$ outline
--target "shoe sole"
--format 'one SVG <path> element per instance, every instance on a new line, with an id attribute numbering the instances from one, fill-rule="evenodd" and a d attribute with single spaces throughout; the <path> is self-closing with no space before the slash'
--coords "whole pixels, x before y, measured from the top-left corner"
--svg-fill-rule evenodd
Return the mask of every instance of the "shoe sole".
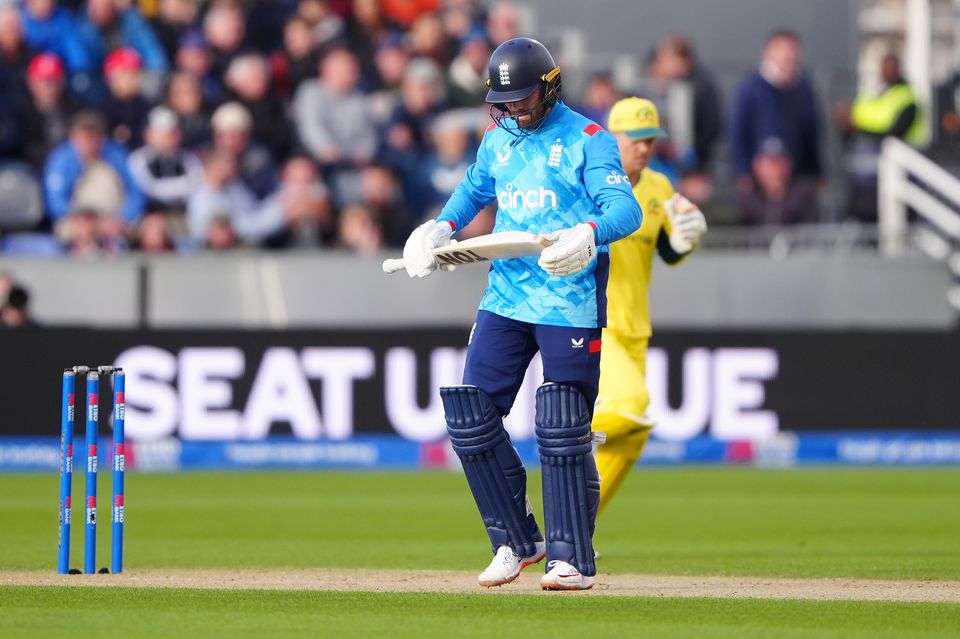
<path id="1" fill-rule="evenodd" d="M 546 550 L 541 555 L 527 560 L 521 563 L 520 567 L 517 573 L 503 580 L 493 581 L 480 581 L 479 586 L 489 588 L 505 585 L 514 581 L 518 578 L 520 573 L 526 568 L 542 561 L 546 556 Z"/>
<path id="2" fill-rule="evenodd" d="M 546 583 L 541 582 L 541 586 L 542 590 L 553 591 L 564 591 L 587 590 L 591 589 L 595 584 L 591 583 L 588 585 L 584 586 L 580 584 L 575 584 L 567 585 L 554 582 Z"/>
<path id="3" fill-rule="evenodd" d="M 587 590 L 592 588 L 594 584 L 594 579 L 590 577 L 586 577 L 579 575 L 580 579 L 575 582 L 572 581 L 568 583 L 558 580 L 548 580 L 546 576 L 541 579 L 540 583 L 543 590 L 562 590 L 566 591 L 579 590 Z M 585 586 L 584 581 L 587 582 Z"/>

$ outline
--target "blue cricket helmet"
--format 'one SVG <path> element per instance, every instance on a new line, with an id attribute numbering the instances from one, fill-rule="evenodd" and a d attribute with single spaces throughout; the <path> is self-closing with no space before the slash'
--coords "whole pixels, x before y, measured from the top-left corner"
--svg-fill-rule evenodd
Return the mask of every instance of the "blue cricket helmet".
<path id="1" fill-rule="evenodd" d="M 486 83 L 489 88 L 485 101 L 495 105 L 522 100 L 532 95 L 541 86 L 545 86 L 544 98 L 552 103 L 556 101 L 560 88 L 560 68 L 556 64 L 551 54 L 543 44 L 533 38 L 519 37 L 507 41 L 498 46 L 491 55 L 488 65 L 489 76 Z"/>

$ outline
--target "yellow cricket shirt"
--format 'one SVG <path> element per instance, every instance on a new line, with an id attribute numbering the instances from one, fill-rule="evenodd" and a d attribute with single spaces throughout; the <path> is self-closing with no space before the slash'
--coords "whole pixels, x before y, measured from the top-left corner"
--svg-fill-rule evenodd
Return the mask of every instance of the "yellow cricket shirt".
<path id="1" fill-rule="evenodd" d="M 662 203 L 674 195 L 674 189 L 665 175 L 644 168 L 639 182 L 633 186 L 633 192 L 643 211 L 643 219 L 641 227 L 631 235 L 610 245 L 610 272 L 607 288 L 607 328 L 624 335 L 647 338 L 651 335 L 649 300 L 649 287 L 651 282 L 653 254 L 657 249 L 661 233 L 668 237 L 671 227 Z"/>

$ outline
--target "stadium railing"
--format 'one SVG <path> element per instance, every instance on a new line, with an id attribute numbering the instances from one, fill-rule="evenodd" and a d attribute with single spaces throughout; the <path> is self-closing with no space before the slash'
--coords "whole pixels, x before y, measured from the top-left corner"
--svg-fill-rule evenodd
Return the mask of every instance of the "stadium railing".
<path id="1" fill-rule="evenodd" d="M 879 238 L 881 255 L 892 258 L 900 256 L 911 246 L 915 246 L 932 258 L 947 263 L 955 280 L 948 294 L 951 304 L 960 311 L 960 180 L 918 151 L 898 139 L 889 137 L 884 140 L 879 165 Z"/>

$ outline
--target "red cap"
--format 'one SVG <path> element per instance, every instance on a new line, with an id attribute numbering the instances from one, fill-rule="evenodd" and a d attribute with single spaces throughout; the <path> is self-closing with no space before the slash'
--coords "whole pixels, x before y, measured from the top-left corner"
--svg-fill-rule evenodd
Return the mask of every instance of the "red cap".
<path id="1" fill-rule="evenodd" d="M 57 56 L 49 53 L 41 53 L 34 57 L 29 64 L 27 71 L 27 77 L 31 79 L 50 80 L 58 80 L 63 79 L 65 73 L 63 64 Z"/>
<path id="2" fill-rule="evenodd" d="M 122 48 L 114 51 L 108 55 L 104 63 L 104 74 L 109 75 L 115 71 L 128 70 L 140 70 L 142 67 L 142 61 L 140 55 L 134 50 L 130 48 Z"/>

